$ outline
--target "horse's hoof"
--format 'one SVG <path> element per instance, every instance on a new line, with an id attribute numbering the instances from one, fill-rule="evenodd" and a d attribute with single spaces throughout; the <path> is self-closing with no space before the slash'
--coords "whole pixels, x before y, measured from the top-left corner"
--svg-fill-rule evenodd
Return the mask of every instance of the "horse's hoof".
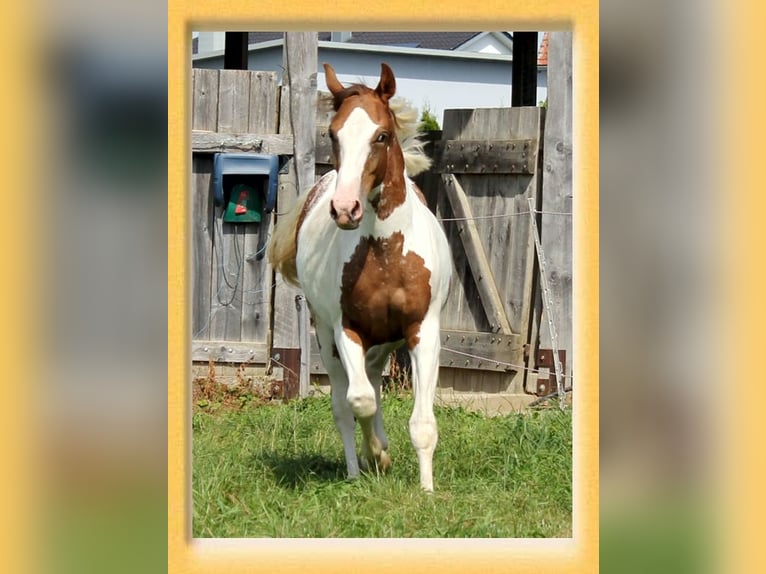
<path id="1" fill-rule="evenodd" d="M 389 456 L 384 449 L 380 454 L 378 462 L 378 467 L 380 471 L 385 473 L 391 468 L 392 464 L 390 456 Z"/>

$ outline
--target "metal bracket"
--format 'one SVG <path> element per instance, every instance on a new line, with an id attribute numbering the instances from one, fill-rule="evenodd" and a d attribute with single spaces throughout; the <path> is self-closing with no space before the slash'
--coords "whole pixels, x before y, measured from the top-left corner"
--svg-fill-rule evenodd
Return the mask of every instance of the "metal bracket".
<path id="1" fill-rule="evenodd" d="M 290 399 L 299 396 L 300 380 L 301 358 L 301 350 L 296 348 L 273 348 L 271 358 L 274 363 L 283 369 L 283 382 L 280 395 L 283 399 Z"/>
<path id="2" fill-rule="evenodd" d="M 566 350 L 558 350 L 558 359 L 562 372 L 560 376 L 560 386 L 555 375 L 555 368 L 554 353 L 552 349 L 538 349 L 536 357 L 536 367 L 539 371 L 537 381 L 537 385 L 535 394 L 540 397 L 548 396 L 554 393 L 558 392 L 559 388 L 564 388 L 563 373 L 566 373 Z"/>

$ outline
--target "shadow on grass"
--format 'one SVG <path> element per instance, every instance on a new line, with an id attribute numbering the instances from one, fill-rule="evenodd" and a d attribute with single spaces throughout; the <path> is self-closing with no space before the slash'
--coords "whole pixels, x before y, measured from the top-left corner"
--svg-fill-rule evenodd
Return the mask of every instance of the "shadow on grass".
<path id="1" fill-rule="evenodd" d="M 273 451 L 262 453 L 257 457 L 257 461 L 271 470 L 278 485 L 282 487 L 293 489 L 311 482 L 346 482 L 346 468 L 344 460 L 328 458 L 320 454 L 294 454 L 290 455 Z"/>

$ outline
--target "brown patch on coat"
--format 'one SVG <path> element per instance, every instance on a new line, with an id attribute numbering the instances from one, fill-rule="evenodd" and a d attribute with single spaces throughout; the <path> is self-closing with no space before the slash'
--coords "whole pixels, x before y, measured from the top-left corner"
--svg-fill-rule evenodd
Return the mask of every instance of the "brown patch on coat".
<path id="1" fill-rule="evenodd" d="M 396 232 L 389 237 L 380 239 L 366 237 L 361 240 L 351 258 L 343 267 L 340 300 L 343 316 L 343 326 L 347 336 L 367 350 L 372 346 L 404 339 L 410 350 L 419 343 L 419 328 L 430 306 L 431 298 L 430 280 L 431 272 L 425 266 L 423 258 L 412 252 L 404 253 L 404 235 L 400 232 Z"/>
<path id="2" fill-rule="evenodd" d="M 398 142 L 394 136 L 391 143 L 387 151 L 387 167 L 382 190 L 371 202 L 378 218 L 384 220 L 390 216 L 394 210 L 405 202 L 406 198 L 406 185 L 404 177 L 404 164 L 403 155 Z"/>

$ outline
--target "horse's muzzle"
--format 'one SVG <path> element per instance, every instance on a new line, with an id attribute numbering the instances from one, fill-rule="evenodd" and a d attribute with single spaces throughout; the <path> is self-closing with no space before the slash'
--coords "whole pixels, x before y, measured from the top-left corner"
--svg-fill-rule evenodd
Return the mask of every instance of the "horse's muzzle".
<path id="1" fill-rule="evenodd" d="M 352 230 L 357 228 L 361 221 L 363 214 L 363 209 L 361 203 L 357 200 L 353 200 L 353 202 L 331 201 L 330 208 L 330 215 L 339 228 L 346 230 Z"/>

